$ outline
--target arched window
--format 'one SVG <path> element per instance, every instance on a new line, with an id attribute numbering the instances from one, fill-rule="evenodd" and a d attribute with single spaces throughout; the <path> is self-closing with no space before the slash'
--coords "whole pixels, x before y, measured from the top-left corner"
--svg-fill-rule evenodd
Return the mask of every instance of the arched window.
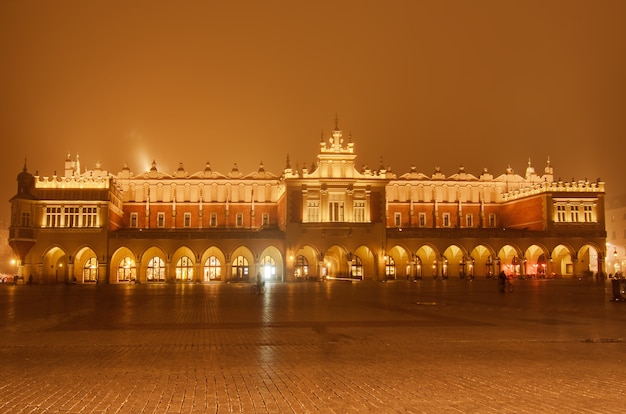
<path id="1" fill-rule="evenodd" d="M 204 265 L 204 281 L 221 280 L 221 263 L 219 259 L 215 256 L 210 256 L 206 261 Z"/>
<path id="2" fill-rule="evenodd" d="M 271 256 L 267 255 L 262 259 L 261 265 L 262 269 L 263 280 L 276 280 L 277 273 L 276 268 L 276 262 Z"/>
<path id="3" fill-rule="evenodd" d="M 248 260 L 243 256 L 237 256 L 232 263 L 232 273 L 231 277 L 235 280 L 247 280 L 249 273 L 249 267 Z"/>
<path id="4" fill-rule="evenodd" d="M 118 282 L 120 282 L 136 280 L 136 268 L 135 261 L 127 256 L 120 261 L 117 274 L 118 276 Z"/>
<path id="5" fill-rule="evenodd" d="M 387 279 L 395 279 L 396 277 L 396 268 L 395 261 L 393 257 L 389 255 L 386 259 L 385 268 L 385 275 Z"/>
<path id="6" fill-rule="evenodd" d="M 295 264 L 294 275 L 296 279 L 307 279 L 308 277 L 308 261 L 306 257 L 302 255 L 298 255 L 296 258 Z"/>
<path id="7" fill-rule="evenodd" d="M 351 276 L 352 278 L 359 279 L 363 279 L 363 269 L 362 262 L 359 256 L 353 255 L 352 257 Z"/>
<path id="8" fill-rule="evenodd" d="M 146 271 L 146 277 L 148 282 L 161 282 L 165 281 L 165 268 L 163 259 L 157 256 L 151 258 L 148 264 Z"/>
<path id="9" fill-rule="evenodd" d="M 187 256 L 183 256 L 176 262 L 176 281 L 193 281 L 193 263 L 192 259 Z"/>
<path id="10" fill-rule="evenodd" d="M 83 282 L 93 282 L 97 281 L 98 277 L 98 263 L 96 257 L 90 257 L 85 263 L 83 270 Z"/>

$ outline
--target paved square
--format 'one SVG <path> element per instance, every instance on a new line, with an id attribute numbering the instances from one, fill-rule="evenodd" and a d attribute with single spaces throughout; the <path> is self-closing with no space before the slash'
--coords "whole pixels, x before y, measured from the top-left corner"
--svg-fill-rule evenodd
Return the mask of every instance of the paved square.
<path id="1" fill-rule="evenodd" d="M 594 413 L 622 412 L 626 404 L 626 303 L 611 303 L 611 284 L 574 280 L 517 281 L 515 294 L 498 293 L 495 281 L 427 280 L 415 282 L 347 282 L 271 284 L 264 295 L 252 295 L 249 284 L 190 285 L 0 286 L 0 413 L 219 413 L 238 412 L 297 413 L 394 412 L 417 413 L 524 413 L 547 412 Z"/>

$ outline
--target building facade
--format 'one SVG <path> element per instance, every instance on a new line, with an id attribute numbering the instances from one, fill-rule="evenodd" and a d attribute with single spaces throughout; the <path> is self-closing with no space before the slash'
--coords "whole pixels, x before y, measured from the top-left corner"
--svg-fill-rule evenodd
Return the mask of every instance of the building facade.
<path id="1" fill-rule="evenodd" d="M 18 176 L 17 194 L 11 199 L 9 242 L 15 254 L 19 275 L 36 283 L 199 283 L 253 281 L 259 272 L 267 281 L 294 281 L 327 278 L 366 280 L 491 277 L 502 270 L 516 277 L 575 277 L 604 274 L 606 247 L 603 182 L 555 180 L 549 160 L 542 174 L 537 174 L 529 161 L 524 177 L 509 169 L 497 177 L 485 170 L 477 177 L 460 168 L 457 173 L 446 177 L 439 169 L 428 175 L 412 170 L 398 176 L 381 164 L 378 169 L 356 168 L 355 144 L 336 125 L 329 138 L 321 138 L 317 162 L 310 168 L 292 168 L 289 161 L 280 176 L 266 171 L 262 164 L 254 173 L 242 174 L 236 164 L 228 174 L 215 173 L 207 163 L 205 170 L 189 174 L 181 164 L 175 173 L 160 172 L 155 161 L 149 171 L 134 175 L 126 165 L 117 175 L 97 168 L 83 171 L 78 160 L 67 157 L 63 176 L 44 177 L 29 173 L 26 166 Z"/>

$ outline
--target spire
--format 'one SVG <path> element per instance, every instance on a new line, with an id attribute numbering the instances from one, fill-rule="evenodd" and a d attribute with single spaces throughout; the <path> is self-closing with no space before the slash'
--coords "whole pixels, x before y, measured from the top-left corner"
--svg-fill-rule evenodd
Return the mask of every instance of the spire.
<path id="1" fill-rule="evenodd" d="M 336 113 L 335 120 L 335 126 L 334 130 L 337 131 L 339 130 L 338 123 L 339 121 L 338 116 Z"/>

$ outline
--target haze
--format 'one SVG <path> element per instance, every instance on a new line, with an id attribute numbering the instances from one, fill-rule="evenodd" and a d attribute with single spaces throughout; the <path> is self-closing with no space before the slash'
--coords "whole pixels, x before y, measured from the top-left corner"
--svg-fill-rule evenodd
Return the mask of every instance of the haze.
<path id="1" fill-rule="evenodd" d="M 496 176 L 509 166 L 522 175 L 529 159 L 540 172 L 549 156 L 557 177 L 606 181 L 608 195 L 624 192 L 621 165 L 625 151 L 626 65 L 626 1 L 326 1 L 304 2 L 282 1 L 146 1 L 4 1 L 0 3 L 0 115 L 2 200 L 8 200 L 16 191 L 15 179 L 26 159 L 30 171 L 49 176 L 62 170 L 66 153 L 79 154 L 82 167 L 92 169 L 98 161 L 104 169 L 116 173 L 127 163 L 134 173 L 144 172 L 154 158 L 160 171 L 174 172 L 181 161 L 188 172 L 202 171 L 207 161 L 217 171 L 228 173 L 235 161 L 243 173 L 255 171 L 263 161 L 265 169 L 280 175 L 288 154 L 293 165 L 308 166 L 315 160 L 322 132 L 328 137 L 336 115 L 345 134 L 353 134 L 358 163 L 378 167 L 380 157 L 398 174 L 415 167 L 428 175 L 439 165 L 445 175 L 455 174 L 460 166 L 478 176 L 485 166 Z M 9 202 L 0 211 L 2 220 L 8 220 Z"/>

